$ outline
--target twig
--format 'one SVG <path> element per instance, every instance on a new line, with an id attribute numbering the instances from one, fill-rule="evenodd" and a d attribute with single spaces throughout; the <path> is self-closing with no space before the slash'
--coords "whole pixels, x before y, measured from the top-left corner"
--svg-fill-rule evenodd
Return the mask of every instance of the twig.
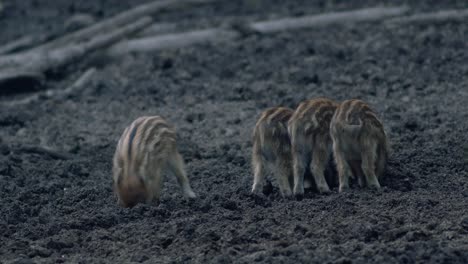
<path id="1" fill-rule="evenodd" d="M 60 99 L 64 99 L 75 91 L 78 90 L 82 89 L 89 81 L 92 77 L 96 71 L 96 69 L 94 68 L 90 68 L 85 72 L 70 86 L 63 90 L 47 90 L 45 93 L 48 98 Z"/>
<path id="2" fill-rule="evenodd" d="M 113 46 L 109 49 L 108 54 L 112 56 L 117 56 L 132 52 L 147 52 L 164 49 L 173 48 L 178 48 L 198 43 L 229 40 L 236 38 L 239 34 L 236 32 L 222 29 L 218 29 L 210 29 L 186 32 L 183 33 L 169 34 L 152 37 L 130 40 L 121 42 Z"/>
<path id="3" fill-rule="evenodd" d="M 386 21 L 384 23 L 391 24 L 417 23 L 438 22 L 442 22 L 452 20 L 461 20 L 468 17 L 468 9 L 463 9 L 461 10 L 446 10 L 429 13 L 424 13 L 416 14 L 408 16 L 393 18 Z"/>
<path id="4" fill-rule="evenodd" d="M 21 146 L 17 148 L 14 150 L 26 153 L 31 153 L 49 156 L 54 159 L 67 160 L 71 159 L 71 156 L 68 154 L 59 152 L 55 150 L 53 150 L 49 148 L 37 146 Z"/>
<path id="5" fill-rule="evenodd" d="M 165 34 L 172 32 L 177 28 L 176 24 L 168 23 L 157 23 L 147 27 L 136 35 L 136 37 L 145 37 L 158 35 Z"/>
<path id="6" fill-rule="evenodd" d="M 263 33 L 272 33 L 280 31 L 303 28 L 321 26 L 332 24 L 341 23 L 367 21 L 378 20 L 387 17 L 402 15 L 409 10 L 405 5 L 400 7 L 383 7 L 369 8 L 351 11 L 335 12 L 317 15 L 307 16 L 295 18 L 287 18 L 276 20 L 260 22 L 254 22 L 251 26 L 254 30 Z"/>
<path id="7" fill-rule="evenodd" d="M 27 35 L 4 45 L 0 46 L 0 55 L 18 51 L 29 48 L 35 45 L 42 43 L 47 40 L 50 36 L 46 35 L 35 36 Z"/>
<path id="8" fill-rule="evenodd" d="M 12 107 L 13 106 L 25 105 L 39 100 L 39 99 L 43 97 L 43 95 L 41 94 L 33 94 L 33 95 L 20 99 L 11 101 L 7 101 L 2 104 L 4 106 Z"/>

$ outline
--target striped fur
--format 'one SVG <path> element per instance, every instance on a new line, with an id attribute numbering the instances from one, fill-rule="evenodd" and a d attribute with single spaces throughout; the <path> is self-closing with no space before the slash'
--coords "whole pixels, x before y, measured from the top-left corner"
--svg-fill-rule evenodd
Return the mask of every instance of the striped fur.
<path id="1" fill-rule="evenodd" d="M 253 137 L 252 165 L 254 172 L 254 182 L 252 188 L 253 193 L 257 192 L 260 190 L 264 180 L 266 170 L 268 170 L 276 176 L 276 179 L 283 197 L 287 197 L 292 195 L 291 187 L 292 183 L 292 177 L 290 151 L 291 151 L 290 141 L 287 129 L 287 123 L 293 112 L 291 109 L 283 107 L 274 107 L 266 110 L 261 114 L 254 129 Z"/>
<path id="2" fill-rule="evenodd" d="M 304 194 L 304 175 L 307 168 L 309 168 L 314 179 L 317 189 L 320 193 L 326 193 L 330 191 L 329 187 L 325 179 L 324 173 L 331 156 L 331 147 L 332 143 L 329 132 L 330 123 L 338 104 L 331 100 L 326 98 L 316 98 L 301 102 L 295 111 L 288 124 L 288 130 L 291 138 L 294 181 L 294 194 L 300 196 Z"/>
<path id="3" fill-rule="evenodd" d="M 167 123 L 164 119 L 159 116 L 145 116 L 138 118 L 129 125 L 124 131 L 117 145 L 113 160 L 113 175 L 114 189 L 118 198 L 119 204 L 124 207 L 132 207 L 138 203 L 143 202 L 149 202 L 154 199 L 159 199 L 163 183 L 163 173 L 167 171 L 175 175 L 183 192 L 186 197 L 194 198 L 195 195 L 190 186 L 184 167 L 184 162 L 176 147 L 176 135 L 174 127 Z"/>
<path id="4" fill-rule="evenodd" d="M 380 185 L 379 181 L 382 177 L 384 173 L 389 152 L 388 140 L 383 126 L 376 114 L 367 103 L 356 99 L 342 101 L 332 120 L 330 131 L 333 142 L 333 151 L 339 176 L 340 185 L 339 190 L 342 192 L 349 187 L 349 176 L 357 176 L 360 187 L 366 185 L 369 187 L 379 189 Z"/>

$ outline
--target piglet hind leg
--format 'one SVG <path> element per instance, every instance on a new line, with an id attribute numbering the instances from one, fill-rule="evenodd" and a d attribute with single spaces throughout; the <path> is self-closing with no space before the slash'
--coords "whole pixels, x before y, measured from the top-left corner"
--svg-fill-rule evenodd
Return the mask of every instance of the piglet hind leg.
<path id="1" fill-rule="evenodd" d="M 257 194 L 262 190 L 264 178 L 265 178 L 265 166 L 264 161 L 258 149 L 258 145 L 256 144 L 255 143 L 253 147 L 254 149 L 252 156 L 252 166 L 254 173 L 253 185 L 252 186 L 251 193 Z"/>
<path id="2" fill-rule="evenodd" d="M 366 184 L 366 180 L 364 174 L 362 170 L 362 164 L 361 160 L 350 160 L 352 161 L 348 161 L 348 163 L 350 166 L 353 174 L 357 179 L 359 187 L 364 188 Z"/>
<path id="3" fill-rule="evenodd" d="M 377 144 L 372 140 L 366 140 L 363 144 L 363 149 L 361 154 L 362 158 L 362 169 L 366 179 L 367 185 L 369 187 L 375 189 L 380 189 L 380 184 L 377 178 L 376 172 L 376 168 L 375 166 L 377 158 Z"/>
<path id="4" fill-rule="evenodd" d="M 291 163 L 283 160 L 277 159 L 276 164 L 276 172 L 275 170 L 276 177 L 279 187 L 281 194 L 284 198 L 288 198 L 292 196 L 292 192 L 290 183 L 289 179 L 291 174 Z"/>
<path id="5" fill-rule="evenodd" d="M 147 187 L 148 193 L 147 197 L 146 202 L 149 203 L 153 201 L 159 202 L 164 182 L 163 183 L 164 178 L 162 174 L 163 171 L 162 166 L 163 162 L 156 162 L 153 167 L 148 178 L 147 183 Z"/>
<path id="6" fill-rule="evenodd" d="M 376 165 L 376 174 L 379 181 L 382 181 L 387 165 L 388 154 L 387 151 L 386 146 L 384 146 L 380 145 L 378 149 Z"/>
<path id="7" fill-rule="evenodd" d="M 304 194 L 304 181 L 305 165 L 304 156 L 306 156 L 301 153 L 296 151 L 292 153 L 293 161 L 293 166 L 294 184 L 293 191 L 294 195 L 299 196 L 305 195 Z"/>
<path id="8" fill-rule="evenodd" d="M 351 168 L 350 167 L 345 157 L 343 152 L 341 150 L 337 141 L 334 141 L 333 146 L 333 151 L 338 173 L 339 179 L 339 192 L 343 192 L 349 189 L 349 178 L 352 174 Z"/>
<path id="9" fill-rule="evenodd" d="M 324 173 L 325 171 L 326 165 L 328 164 L 329 152 L 326 147 L 318 146 L 317 145 L 314 149 L 312 157 L 311 166 L 310 164 L 311 173 L 313 174 L 317 188 L 320 194 L 321 193 L 329 193 L 330 191 L 329 187 L 326 181 Z"/>
<path id="10" fill-rule="evenodd" d="M 184 196 L 191 199 L 196 198 L 196 195 L 192 189 L 190 185 L 190 182 L 187 176 L 185 169 L 185 165 L 182 157 L 178 152 L 174 152 L 168 162 L 168 168 L 172 174 L 176 177 L 178 183 L 182 191 Z"/>

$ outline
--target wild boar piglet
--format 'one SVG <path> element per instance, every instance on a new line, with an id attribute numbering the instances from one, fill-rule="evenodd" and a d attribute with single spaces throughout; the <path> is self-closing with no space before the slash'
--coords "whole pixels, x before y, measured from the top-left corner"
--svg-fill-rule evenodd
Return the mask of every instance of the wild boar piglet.
<path id="1" fill-rule="evenodd" d="M 338 104 L 328 98 L 316 98 L 301 102 L 296 109 L 289 122 L 288 128 L 291 139 L 294 180 L 294 187 L 293 191 L 295 195 L 300 196 L 304 194 L 304 176 L 306 169 L 310 169 L 310 171 L 313 176 L 317 189 L 321 193 L 326 193 L 330 191 L 329 187 L 325 178 L 325 170 L 331 157 L 331 151 L 332 141 L 330 135 L 330 123 Z"/>
<path id="2" fill-rule="evenodd" d="M 252 165 L 254 172 L 254 180 L 252 188 L 253 193 L 258 192 L 261 188 L 267 171 L 274 174 L 282 196 L 287 197 L 292 195 L 291 186 L 292 188 L 291 151 L 290 141 L 287 129 L 287 123 L 289 119 L 293 114 L 293 110 L 285 107 L 273 107 L 264 111 L 260 116 L 254 128 L 253 137 Z"/>
<path id="3" fill-rule="evenodd" d="M 360 100 L 354 99 L 342 102 L 335 113 L 332 120 L 330 130 L 333 142 L 333 151 L 339 176 L 339 191 L 341 192 L 349 188 L 349 176 L 357 177 L 359 185 L 379 189 L 380 185 L 379 181 L 383 176 L 389 152 L 388 140 L 382 123 L 378 118 L 374 110 L 366 103 Z"/>
<path id="4" fill-rule="evenodd" d="M 177 149 L 176 142 L 176 133 L 174 127 L 166 122 L 161 116 L 146 116 L 138 118 L 129 125 L 124 131 L 118 143 L 113 160 L 113 180 L 114 190 L 117 196 L 119 204 L 124 207 L 132 207 L 139 203 L 148 202 L 159 199 L 163 185 L 163 173 L 168 172 L 175 176 L 186 198 L 195 198 L 196 196 L 191 187 L 184 168 L 184 161 Z"/>

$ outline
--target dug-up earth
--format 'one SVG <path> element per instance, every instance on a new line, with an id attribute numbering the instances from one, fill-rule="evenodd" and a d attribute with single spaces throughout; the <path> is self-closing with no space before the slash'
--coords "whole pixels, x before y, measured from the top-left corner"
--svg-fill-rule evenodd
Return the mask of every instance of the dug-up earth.
<path id="1" fill-rule="evenodd" d="M 26 105 L 0 108 L 0 263 L 395 263 L 468 263 L 468 24 L 466 20 L 388 26 L 380 22 L 338 25 L 278 33 L 270 35 L 250 34 L 230 42 L 194 45 L 189 47 L 142 54 L 130 54 L 113 61 L 96 65 L 97 71 L 88 85 L 64 101 L 45 99 Z M 262 195 L 250 196 L 252 180 L 250 160 L 252 130 L 260 112 L 270 106 L 284 105 L 293 108 L 303 99 L 325 96 L 339 101 L 350 98 L 360 98 L 370 103 L 382 119 L 391 142 L 392 151 L 382 190 L 378 192 L 353 186 L 350 191 L 339 193 L 335 185 L 330 195 L 320 195 L 311 188 L 302 201 L 282 199 L 274 179 L 270 178 Z M 174 178 L 167 177 L 160 203 L 142 204 L 130 209 L 119 208 L 112 191 L 111 160 L 117 141 L 125 126 L 139 116 L 156 114 L 164 117 L 177 127 L 180 151 L 184 158 L 192 185 L 199 197 L 194 201 L 184 200 Z M 370 7 L 382 4 L 401 5 L 404 1 L 278 1 L 221 1 L 216 3 L 156 14 L 155 21 L 176 23 L 182 28 L 205 28 L 240 18 L 251 21 Z M 0 42 L 5 43 L 27 34 L 63 31 L 64 21 L 74 13 L 88 13 L 100 20 L 146 1 L 101 0 L 80 2 L 60 0 L 24 1 L 4 0 L 0 21 Z M 92 65 L 93 61 L 83 60 L 49 77 L 45 89 L 64 89 Z M 416 1 L 405 2 L 414 13 L 468 7 L 467 1 Z M 48 146 L 67 155 L 68 159 L 24 150 L 24 146 Z M 2 94 L 0 100 L 6 102 L 19 95 Z"/>

